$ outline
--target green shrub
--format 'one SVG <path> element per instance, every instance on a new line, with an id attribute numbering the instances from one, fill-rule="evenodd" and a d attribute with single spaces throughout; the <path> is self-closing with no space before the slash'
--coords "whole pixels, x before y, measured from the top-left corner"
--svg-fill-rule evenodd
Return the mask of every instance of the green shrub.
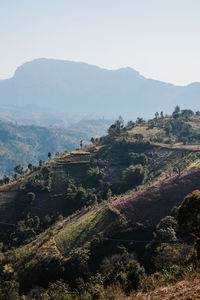
<path id="1" fill-rule="evenodd" d="M 142 184 L 143 181 L 145 177 L 145 171 L 142 165 L 135 165 L 137 166 L 132 165 L 123 171 L 123 180 L 125 181 L 128 188 L 132 188 L 141 184 Z"/>

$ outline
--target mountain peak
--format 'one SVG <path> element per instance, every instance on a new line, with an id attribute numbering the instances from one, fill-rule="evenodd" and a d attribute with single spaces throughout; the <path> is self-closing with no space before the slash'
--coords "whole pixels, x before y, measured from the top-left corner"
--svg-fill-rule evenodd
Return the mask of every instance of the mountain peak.
<path id="1" fill-rule="evenodd" d="M 43 58 L 39 58 L 24 64 L 17 69 L 13 78 L 0 82 L 0 94 L 1 104 L 5 103 L 15 105 L 38 105 L 75 116 L 95 116 L 115 119 L 120 115 L 127 119 L 136 119 L 139 115 L 145 118 L 149 118 L 157 111 L 171 112 L 171 107 L 179 104 L 182 108 L 187 107 L 189 102 L 192 110 L 199 110 L 199 97 L 200 91 L 199 84 L 195 83 L 189 86 L 181 87 L 155 80 L 145 78 L 137 71 L 130 67 L 123 67 L 116 70 L 109 70 L 85 63 Z"/>
<path id="2" fill-rule="evenodd" d="M 139 72 L 132 68 L 127 66 L 128 67 L 123 67 L 119 69 L 118 70 L 118 71 L 127 73 L 131 72 L 129 73 L 134 73 L 141 74 Z"/>

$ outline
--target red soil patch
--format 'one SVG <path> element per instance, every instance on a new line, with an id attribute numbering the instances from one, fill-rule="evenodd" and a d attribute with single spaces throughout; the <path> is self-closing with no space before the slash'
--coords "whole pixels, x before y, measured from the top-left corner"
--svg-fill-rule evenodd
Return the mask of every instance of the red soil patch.
<path id="1" fill-rule="evenodd" d="M 115 208 L 116 208 L 127 217 L 127 219 L 134 223 L 140 222 L 146 225 L 156 225 L 159 221 L 162 218 L 169 214 L 174 205 L 178 206 L 183 200 L 185 196 L 195 190 L 200 188 L 200 168 L 194 168 L 184 172 L 179 178 L 178 176 L 166 179 L 141 191 L 131 193 L 131 194 L 120 197 L 112 203 Z"/>

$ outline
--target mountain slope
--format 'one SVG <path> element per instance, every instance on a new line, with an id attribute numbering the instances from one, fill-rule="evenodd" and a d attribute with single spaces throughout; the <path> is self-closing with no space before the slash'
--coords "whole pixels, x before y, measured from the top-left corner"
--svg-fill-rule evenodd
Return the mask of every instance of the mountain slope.
<path id="1" fill-rule="evenodd" d="M 142 293 L 140 292 L 132 297 L 121 297 L 115 299 L 117 300 L 145 300 L 149 299 L 156 300 L 162 300 L 160 299 L 167 300 L 175 299 L 178 300 L 196 300 L 200 298 L 200 281 L 197 279 L 193 281 L 189 280 L 181 281 L 173 285 L 172 285 L 165 287 L 157 288 L 156 290 L 146 293 Z"/>
<path id="2" fill-rule="evenodd" d="M 199 189 L 200 186 L 199 181 L 200 172 L 200 168 L 192 168 L 182 173 L 181 176 L 176 175 L 170 178 L 160 181 L 157 183 L 140 191 L 136 192 L 120 197 L 113 202 L 113 206 L 126 216 L 127 219 L 131 222 L 135 223 L 139 222 L 148 226 L 154 226 L 158 223 L 160 219 L 165 217 L 166 215 L 170 215 L 171 209 L 175 206 L 179 206 L 186 195 L 190 193 L 194 190 Z"/>
<path id="3" fill-rule="evenodd" d="M 103 120 L 83 120 L 75 124 L 69 128 L 59 127 L 45 127 L 29 125 L 24 126 L 15 124 L 13 123 L 0 121 L 0 175 L 6 174 L 9 175 L 13 174 L 13 169 L 16 165 L 20 164 L 25 167 L 27 167 L 29 163 L 38 165 L 39 160 L 46 160 L 48 152 L 51 152 L 53 156 L 57 152 L 62 152 L 66 150 L 70 151 L 78 148 L 81 140 L 85 144 L 90 142 L 91 137 L 98 137 L 105 133 L 108 126 L 113 121 Z"/>
<path id="4" fill-rule="evenodd" d="M 168 283 L 175 283 L 193 272 L 189 258 L 192 253 L 192 240 L 178 229 L 175 217 L 169 216 L 173 208 L 174 215 L 178 209 L 174 207 L 180 204 L 185 195 L 199 188 L 200 163 L 199 134 L 199 115 L 195 115 L 190 112 L 190 116 L 183 111 L 177 115 L 155 118 L 141 124 L 130 123 L 125 127 L 118 121 L 109 128 L 108 135 L 95 140 L 92 144 L 83 149 L 61 154 L 29 171 L 11 182 L 0 187 L 0 234 L 3 250 L 0 254 L 0 273 L 4 283 L 8 279 L 18 283 L 19 293 L 32 295 L 32 290 L 39 286 L 41 290 L 37 291 L 39 295 L 52 283 L 62 287 L 64 282 L 68 284 L 73 293 L 90 290 L 91 283 L 96 296 L 96 289 L 113 288 L 113 284 L 118 284 L 126 294 L 144 286 L 145 291 L 151 289 L 154 283 L 156 287 Z M 178 128 L 187 128 L 187 137 Z M 180 144 L 182 133 L 186 139 Z M 98 299 L 110 299 L 106 296 Z M 147 269 L 145 275 L 143 266 Z M 162 138 L 159 133 L 163 131 Z M 156 131 L 159 135 L 154 137 Z"/>
<path id="5" fill-rule="evenodd" d="M 39 59 L 26 63 L 18 68 L 13 78 L 0 81 L 0 101 L 1 105 L 15 105 L 17 110 L 20 106 L 24 113 L 30 113 L 27 105 L 34 105 L 34 109 L 45 116 L 45 108 L 51 109 L 54 115 L 66 114 L 70 117 L 75 116 L 86 116 L 91 115 L 96 117 L 103 116 L 115 118 L 121 115 L 125 118 L 135 119 L 138 116 L 149 118 L 157 111 L 163 111 L 169 113 L 172 107 L 178 104 L 182 107 L 189 107 L 195 110 L 199 109 L 200 84 L 196 83 L 183 87 L 145 78 L 136 71 L 130 68 L 124 68 L 113 71 L 82 63 L 49 59 Z"/>

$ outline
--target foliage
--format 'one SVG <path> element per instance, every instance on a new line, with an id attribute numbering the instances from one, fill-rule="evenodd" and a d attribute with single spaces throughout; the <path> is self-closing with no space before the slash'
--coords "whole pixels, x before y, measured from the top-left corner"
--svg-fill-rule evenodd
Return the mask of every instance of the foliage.
<path id="1" fill-rule="evenodd" d="M 72 300 L 75 298 L 71 295 L 73 294 L 70 294 L 68 285 L 62 280 L 59 280 L 55 282 L 50 284 L 48 288 L 41 296 L 41 300 Z"/>
<path id="2" fill-rule="evenodd" d="M 174 265 L 179 266 L 185 266 L 187 265 L 192 254 L 192 247 L 188 245 L 180 244 L 176 244 L 162 243 L 161 245 L 156 248 L 152 261 L 157 271 L 168 270 L 174 266 Z"/>
<path id="3" fill-rule="evenodd" d="M 123 128 L 123 124 L 124 122 L 121 116 L 119 116 L 118 120 L 116 120 L 114 124 L 112 124 L 108 130 L 108 133 L 110 137 L 114 137 L 119 136 Z"/>
<path id="4" fill-rule="evenodd" d="M 23 167 L 20 165 L 18 165 L 14 167 L 14 172 L 20 175 L 24 174 L 23 173 Z"/>
<path id="5" fill-rule="evenodd" d="M 140 284 L 142 278 L 145 274 L 144 268 L 140 266 L 140 265 L 135 259 L 133 254 L 130 254 L 124 249 L 122 254 L 118 254 L 114 255 L 109 258 L 105 258 L 102 263 L 101 265 L 101 269 L 102 275 L 104 278 L 104 282 L 105 286 L 111 285 L 114 281 L 116 285 L 117 283 L 119 283 L 126 292 L 129 293 L 133 290 L 137 290 Z"/>
<path id="6" fill-rule="evenodd" d="M 143 153 L 141 153 L 141 154 L 132 152 L 129 154 L 130 158 L 131 164 L 138 165 L 136 164 L 141 164 L 143 167 L 147 162 L 147 156 Z"/>
<path id="7" fill-rule="evenodd" d="M 104 169 L 99 169 L 98 165 L 97 167 L 93 168 L 91 168 L 87 171 L 88 181 L 89 179 L 89 184 L 92 184 L 92 186 L 96 187 L 100 185 L 103 181 L 105 178 L 105 176 Z"/>
<path id="8" fill-rule="evenodd" d="M 123 174 L 123 178 L 126 182 L 127 187 L 132 188 L 138 185 L 142 184 L 143 181 L 145 177 L 145 171 L 141 164 L 140 166 L 139 164 L 137 165 L 131 165 L 125 170 L 124 170 Z"/>
<path id="9" fill-rule="evenodd" d="M 196 190 L 187 196 L 185 198 L 180 206 L 178 216 L 178 221 L 179 225 L 181 228 L 195 237 L 195 246 L 197 254 L 197 258 L 200 259 L 200 191 Z"/>
<path id="10" fill-rule="evenodd" d="M 196 190 L 187 196 L 185 198 L 180 206 L 178 216 L 178 222 L 180 227 L 186 231 L 193 235 L 197 238 L 200 238 L 200 191 Z"/>

